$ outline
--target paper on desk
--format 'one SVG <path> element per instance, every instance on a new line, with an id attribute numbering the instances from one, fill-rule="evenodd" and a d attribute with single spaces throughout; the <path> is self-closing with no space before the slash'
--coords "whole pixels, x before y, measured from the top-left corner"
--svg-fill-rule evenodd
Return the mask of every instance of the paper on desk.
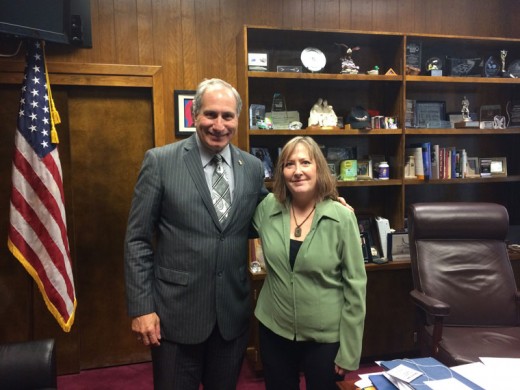
<path id="1" fill-rule="evenodd" d="M 453 370 L 486 390 L 494 390 L 513 389 L 517 387 L 520 382 L 520 359 L 490 358 L 480 358 L 481 362 L 470 363 L 458 366 L 452 367 Z"/>
<path id="2" fill-rule="evenodd" d="M 505 371 L 518 375 L 520 372 L 520 359 L 516 358 L 501 358 L 481 357 L 480 359 L 485 366 L 490 368 L 494 370 L 498 370 L 502 372 Z"/>
<path id="3" fill-rule="evenodd" d="M 433 390 L 471 390 L 471 388 L 465 385 L 465 384 L 454 378 L 448 378 L 444 379 L 431 381 L 426 381 L 423 383 Z"/>
<path id="4" fill-rule="evenodd" d="M 390 370 L 389 370 L 382 374 L 394 385 L 400 390 L 413 390 L 413 386 L 409 383 L 423 374 L 418 371 L 406 366 L 400 363 L 399 365 Z"/>
<path id="5" fill-rule="evenodd" d="M 401 364 L 386 372 L 387 374 L 392 376 L 393 377 L 408 383 L 412 382 L 415 379 L 422 375 L 422 373 L 418 371 L 406 366 L 402 364 Z"/>
<path id="6" fill-rule="evenodd" d="M 371 380 L 370 381 L 369 376 L 378 375 L 382 375 L 382 372 L 375 372 L 373 373 L 359 374 L 360 380 L 359 380 L 355 382 L 355 386 L 361 389 L 372 386 L 373 384 Z"/>

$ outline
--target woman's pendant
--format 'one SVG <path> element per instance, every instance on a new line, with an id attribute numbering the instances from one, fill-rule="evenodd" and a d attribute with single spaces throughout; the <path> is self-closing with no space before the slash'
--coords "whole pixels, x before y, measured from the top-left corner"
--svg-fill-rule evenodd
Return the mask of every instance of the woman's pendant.
<path id="1" fill-rule="evenodd" d="M 295 237 L 300 237 L 301 235 L 301 229 L 300 227 L 296 227 L 294 233 Z"/>

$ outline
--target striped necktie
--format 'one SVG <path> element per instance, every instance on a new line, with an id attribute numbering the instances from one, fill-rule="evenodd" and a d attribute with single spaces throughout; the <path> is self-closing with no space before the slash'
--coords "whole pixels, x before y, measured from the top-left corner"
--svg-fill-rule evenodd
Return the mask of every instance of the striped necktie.
<path id="1" fill-rule="evenodd" d="M 223 224 L 228 216 L 231 205 L 231 201 L 229 184 L 224 172 L 222 156 L 216 153 L 211 162 L 215 167 L 212 177 L 212 200 L 220 223 Z"/>

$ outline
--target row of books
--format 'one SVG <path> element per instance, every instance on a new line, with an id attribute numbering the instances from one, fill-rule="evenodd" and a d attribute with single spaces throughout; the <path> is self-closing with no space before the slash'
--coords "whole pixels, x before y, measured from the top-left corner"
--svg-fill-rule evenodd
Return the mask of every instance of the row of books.
<path id="1" fill-rule="evenodd" d="M 405 178 L 422 180 L 464 178 L 468 177 L 468 157 L 465 149 L 458 149 L 454 146 L 442 147 L 437 144 L 433 144 L 429 141 L 424 143 L 412 144 L 406 149 L 407 156 L 407 164 L 405 168 Z"/>

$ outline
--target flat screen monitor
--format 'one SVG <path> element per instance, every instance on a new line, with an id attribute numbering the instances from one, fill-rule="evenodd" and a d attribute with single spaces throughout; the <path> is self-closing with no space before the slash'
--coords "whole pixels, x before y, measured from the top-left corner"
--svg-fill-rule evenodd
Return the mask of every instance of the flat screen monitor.
<path id="1" fill-rule="evenodd" d="M 20 38 L 30 38 L 65 44 L 70 44 L 82 47 L 91 47 L 90 5 L 88 0 L 0 0 L 0 33 Z"/>

